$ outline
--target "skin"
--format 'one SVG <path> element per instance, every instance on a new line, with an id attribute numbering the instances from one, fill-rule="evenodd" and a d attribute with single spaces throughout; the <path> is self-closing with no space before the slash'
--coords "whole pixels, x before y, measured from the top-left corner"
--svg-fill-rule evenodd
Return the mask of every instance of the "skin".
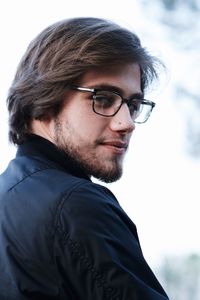
<path id="1" fill-rule="evenodd" d="M 92 109 L 91 93 L 70 90 L 67 94 L 61 111 L 58 116 L 47 120 L 33 120 L 32 125 L 32 132 L 41 136 L 51 141 L 63 150 L 81 165 L 87 174 L 95 177 L 106 182 L 110 182 L 115 181 L 121 177 L 122 173 L 124 157 L 128 147 L 131 136 L 135 128 L 135 125 L 130 115 L 128 107 L 125 103 L 114 117 L 106 117 L 95 114 Z M 142 94 L 140 83 L 141 82 L 139 65 L 131 63 L 131 64 L 104 69 L 92 70 L 83 75 L 75 85 L 92 88 L 102 86 L 112 86 L 114 90 L 120 91 L 121 95 L 126 98 L 129 98 L 136 94 Z"/>

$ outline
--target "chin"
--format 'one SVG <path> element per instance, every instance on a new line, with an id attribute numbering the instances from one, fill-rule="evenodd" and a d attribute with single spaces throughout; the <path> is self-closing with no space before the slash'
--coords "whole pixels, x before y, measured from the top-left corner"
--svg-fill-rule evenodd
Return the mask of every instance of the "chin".
<path id="1" fill-rule="evenodd" d="M 116 169 L 117 168 L 110 170 L 106 172 L 104 168 L 104 170 L 99 170 L 95 172 L 93 172 L 92 176 L 101 181 L 107 183 L 111 183 L 116 181 L 120 179 L 122 175 L 122 168 L 118 168 Z"/>

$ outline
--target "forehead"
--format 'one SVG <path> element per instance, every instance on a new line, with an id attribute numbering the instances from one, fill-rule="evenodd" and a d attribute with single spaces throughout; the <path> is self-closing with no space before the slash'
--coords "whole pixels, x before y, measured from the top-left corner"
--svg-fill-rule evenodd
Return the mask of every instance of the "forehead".
<path id="1" fill-rule="evenodd" d="M 131 63 L 130 64 L 115 66 L 110 66 L 107 68 L 92 69 L 84 74 L 80 79 L 78 82 L 79 85 L 93 88 L 107 85 L 108 86 L 115 86 L 121 90 L 128 94 L 131 93 L 140 93 L 141 91 L 141 76 L 139 64 Z"/>

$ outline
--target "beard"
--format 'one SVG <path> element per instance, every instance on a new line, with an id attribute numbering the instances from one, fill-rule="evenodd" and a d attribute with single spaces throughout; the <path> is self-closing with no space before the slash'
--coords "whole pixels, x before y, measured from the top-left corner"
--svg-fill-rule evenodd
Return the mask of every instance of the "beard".
<path id="1" fill-rule="evenodd" d="M 64 131 L 62 123 L 58 118 L 55 119 L 54 136 L 54 142 L 58 148 L 67 154 L 79 168 L 81 168 L 86 175 L 92 176 L 106 183 L 114 182 L 121 178 L 122 174 L 122 165 L 119 161 L 119 158 L 116 154 L 111 157 L 104 157 L 96 154 L 95 147 L 101 144 L 102 139 L 97 140 L 92 144 L 86 145 L 85 141 L 79 136 L 78 136 L 76 132 L 66 120 L 65 127 Z M 76 144 L 73 140 L 74 136 L 77 136 Z"/>

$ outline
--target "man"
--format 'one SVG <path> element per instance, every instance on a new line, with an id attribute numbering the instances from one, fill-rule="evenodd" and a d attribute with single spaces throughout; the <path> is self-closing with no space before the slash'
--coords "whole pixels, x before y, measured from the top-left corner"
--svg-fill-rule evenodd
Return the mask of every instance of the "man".
<path id="1" fill-rule="evenodd" d="M 113 194 L 106 188 L 91 181 L 91 175 L 105 182 L 113 182 L 122 176 L 122 164 L 135 124 L 146 122 L 155 104 L 144 99 L 144 90 L 157 75 L 156 66 L 158 61 L 146 52 L 136 35 L 112 22 L 95 18 L 76 18 L 55 23 L 38 35 L 29 46 L 21 61 L 7 99 L 9 114 L 9 140 L 18 146 L 16 157 L 0 177 L 0 300 L 46 299 L 91 300 L 113 299 L 163 300 L 168 298 L 147 264 L 142 254 L 135 226 L 122 209 Z"/>

